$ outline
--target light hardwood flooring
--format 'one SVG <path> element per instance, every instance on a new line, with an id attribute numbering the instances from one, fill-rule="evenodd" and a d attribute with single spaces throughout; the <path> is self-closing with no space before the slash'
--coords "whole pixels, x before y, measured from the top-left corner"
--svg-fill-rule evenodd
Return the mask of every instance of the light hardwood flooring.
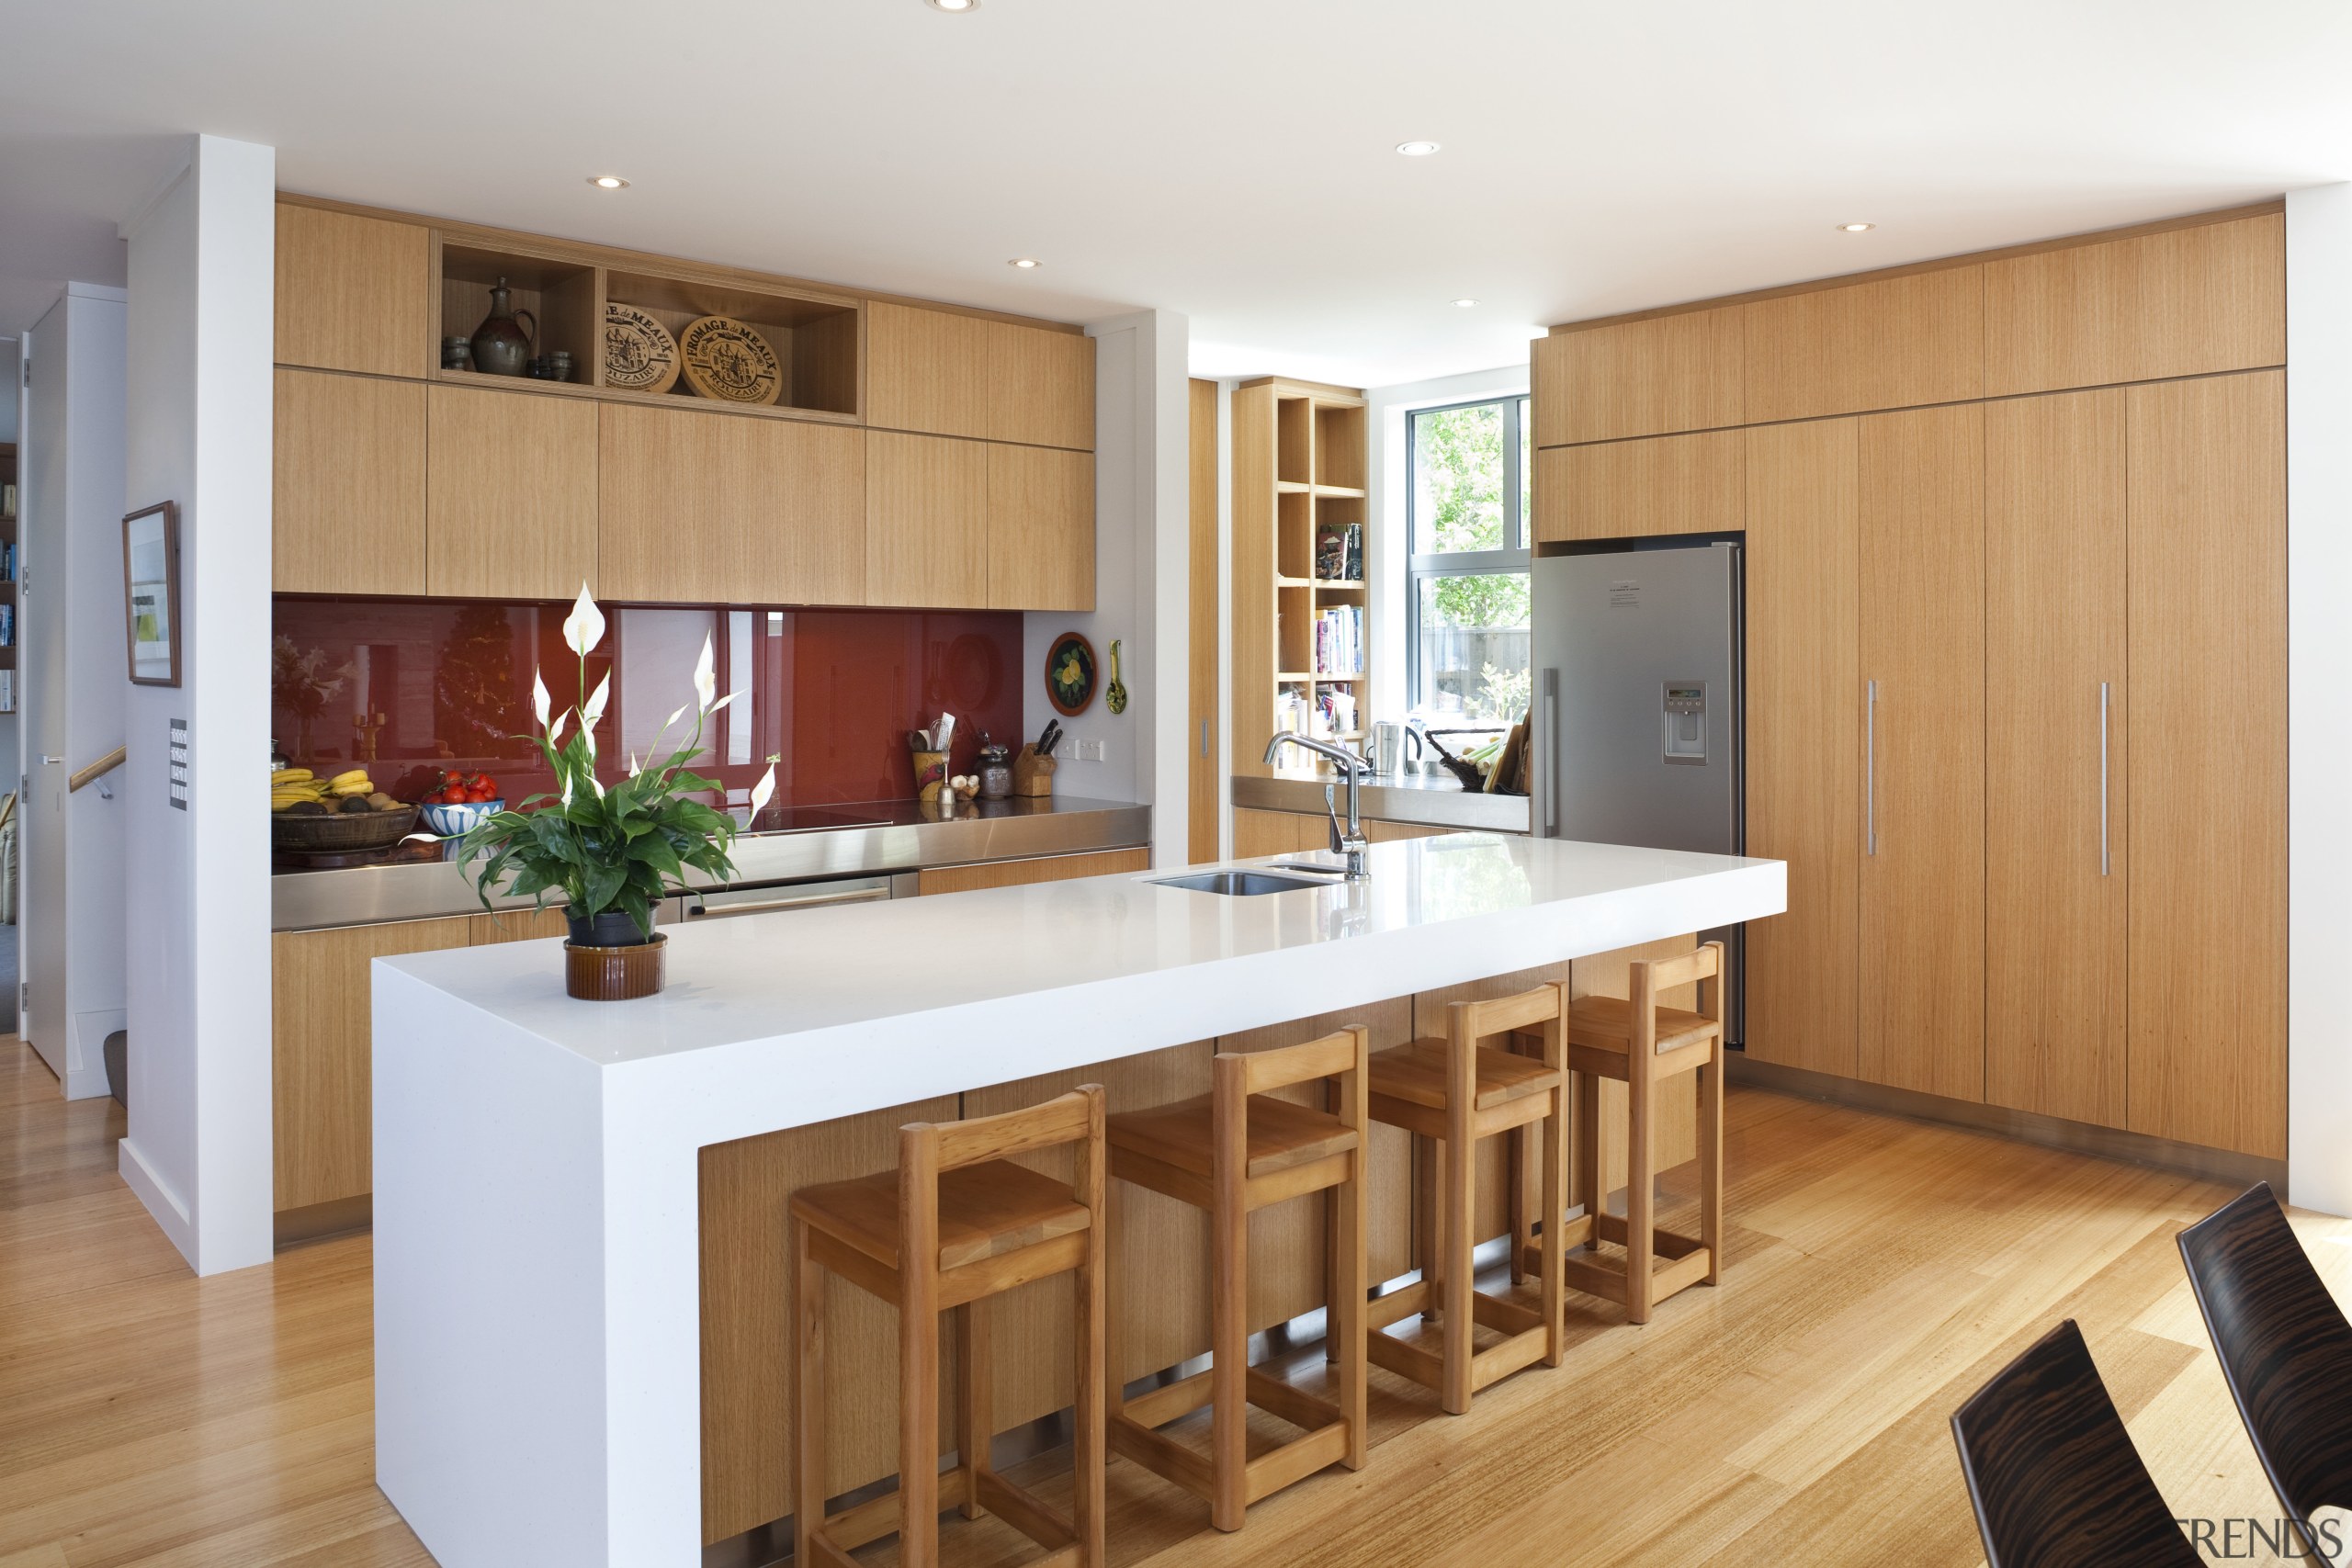
<path id="1" fill-rule="evenodd" d="M 1730 1263 L 1723 1286 L 1683 1292 L 1638 1330 L 1575 1295 L 1567 1364 L 1527 1371 L 1481 1394 L 1469 1416 L 1436 1416 L 1430 1397 L 1374 1369 L 1374 1456 L 1363 1472 L 1329 1472 L 1259 1505 L 1239 1534 L 1209 1531 L 1201 1505 L 1129 1463 L 1111 1464 L 1113 1558 L 1118 1568 L 1204 1568 L 1275 1562 L 1304 1568 L 1457 1562 L 1492 1568 L 1705 1562 L 1938 1565 L 1982 1562 L 1945 1421 L 1966 1394 L 2059 1317 L 2075 1315 L 2175 1513 L 2271 1519 L 2278 1512 L 2231 1407 L 2182 1275 L 2173 1235 L 2230 1191 L 2168 1174 L 1741 1089 L 1729 1099 Z M 369 1245 L 357 1235 L 288 1251 L 271 1268 L 195 1280 L 114 1173 L 121 1115 L 109 1100 L 67 1103 L 30 1050 L 0 1038 L 0 1568 L 374 1568 L 431 1562 L 372 1484 Z M 949 1568 L 998 1568 L 1028 1551 L 993 1520 L 943 1525 Z M 2352 1287 L 2352 1224 L 2299 1215 L 2303 1241 L 2340 1296 Z M 1689 1167 L 1670 1179 L 1664 1223 L 1689 1223 Z M 1305 1382 L 1321 1373 L 1311 1352 L 1290 1368 Z"/>

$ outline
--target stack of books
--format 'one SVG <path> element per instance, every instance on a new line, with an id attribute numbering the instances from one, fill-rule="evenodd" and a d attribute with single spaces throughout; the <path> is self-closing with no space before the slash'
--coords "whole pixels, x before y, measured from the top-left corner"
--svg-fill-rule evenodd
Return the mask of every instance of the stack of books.
<path id="1" fill-rule="evenodd" d="M 1317 612 L 1315 629 L 1315 671 L 1321 674 L 1355 675 L 1363 673 L 1363 607 L 1357 604 L 1325 607 Z"/>

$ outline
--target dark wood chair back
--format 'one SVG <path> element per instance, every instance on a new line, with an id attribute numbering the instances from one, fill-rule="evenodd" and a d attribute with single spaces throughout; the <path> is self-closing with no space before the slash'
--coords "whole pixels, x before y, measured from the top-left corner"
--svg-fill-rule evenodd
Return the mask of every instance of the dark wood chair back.
<path id="1" fill-rule="evenodd" d="M 2352 1508 L 2352 1328 L 2312 1267 L 2267 1183 L 2258 1184 L 2177 1236 L 2180 1250 L 2219 1362 L 2254 1448 L 2289 1516 L 2308 1528 L 2312 1511 L 2324 1506 Z"/>
<path id="2" fill-rule="evenodd" d="M 1961 1461 L 1990 1568 L 2191 1568 L 2200 1561 L 2158 1492 L 2123 1425 L 2073 1319 L 2049 1332 L 1971 1397 L 1951 1418 Z"/>

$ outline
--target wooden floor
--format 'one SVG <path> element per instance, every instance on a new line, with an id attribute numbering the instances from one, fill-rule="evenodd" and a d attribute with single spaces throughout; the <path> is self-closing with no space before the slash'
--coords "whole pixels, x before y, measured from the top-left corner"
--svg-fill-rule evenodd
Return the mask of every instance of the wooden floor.
<path id="1" fill-rule="evenodd" d="M 1110 1467 L 1114 1563 L 1183 1568 L 1280 1562 L 1296 1568 L 1733 1563 L 1970 1568 L 1981 1561 L 1945 1421 L 1965 1394 L 2060 1316 L 2075 1316 L 2176 1514 L 2274 1518 L 2278 1510 L 2236 1422 L 2187 1290 L 2172 1235 L 2231 1194 L 2211 1183 L 1744 1089 L 1730 1099 L 1731 1263 L 1722 1287 L 1686 1292 L 1637 1330 L 1575 1296 L 1568 1364 L 1508 1380 L 1457 1419 L 1374 1369 L 1375 1452 L 1364 1472 L 1330 1472 L 1258 1506 L 1240 1534 L 1208 1531 L 1201 1506 L 1129 1463 Z M 356 1568 L 431 1562 L 372 1485 L 369 1244 L 353 1236 L 285 1253 L 274 1267 L 195 1280 L 114 1173 L 121 1116 L 109 1100 L 68 1104 L 30 1050 L 0 1037 L 0 1568 L 106 1568 L 110 1565 Z M 995 1568 L 1024 1555 L 1000 1524 L 945 1524 L 949 1568 Z M 2352 1286 L 2352 1224 L 2301 1216 L 2298 1229 L 2339 1296 Z"/>

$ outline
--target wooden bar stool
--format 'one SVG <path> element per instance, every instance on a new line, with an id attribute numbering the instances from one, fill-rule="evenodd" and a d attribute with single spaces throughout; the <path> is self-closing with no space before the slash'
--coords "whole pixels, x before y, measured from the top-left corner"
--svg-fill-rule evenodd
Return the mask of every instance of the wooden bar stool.
<path id="1" fill-rule="evenodd" d="M 1437 1392 L 1444 1411 L 1466 1414 L 1475 1392 L 1537 1360 L 1557 1366 L 1562 1357 L 1564 1226 L 1544 1224 L 1533 1246 L 1533 1266 L 1541 1280 L 1542 1310 L 1476 1291 L 1473 1280 L 1476 1141 L 1535 1124 L 1542 1145 L 1541 1213 L 1560 1214 L 1566 1210 L 1566 1117 L 1565 1069 L 1567 988 L 1555 982 L 1510 998 L 1450 1005 L 1447 1037 L 1423 1039 L 1371 1056 L 1369 1111 L 1373 1120 L 1398 1126 L 1438 1145 L 1439 1162 L 1422 1161 L 1416 1228 L 1422 1279 L 1371 1304 L 1370 1359 Z M 1412 1313 L 1435 1311 L 1442 1337 L 1440 1356 L 1380 1332 Z M 1487 1039 L 1539 1028 L 1544 1047 L 1540 1060 L 1486 1045 Z M 1507 1337 L 1481 1351 L 1474 1338 L 1480 1325 Z"/>
<path id="2" fill-rule="evenodd" d="M 1114 1450 L 1208 1501 L 1216 1529 L 1238 1529 L 1249 1504 L 1335 1462 L 1361 1469 L 1366 1452 L 1365 1272 L 1366 1030 L 1355 1026 L 1300 1045 L 1255 1053 L 1221 1053 L 1214 1058 L 1211 1095 L 1109 1118 L 1110 1174 L 1208 1212 L 1211 1216 L 1212 1369 L 1125 1403 L 1114 1387 L 1109 1433 Z M 1332 1253 L 1327 1306 L 1328 1340 L 1336 1349 L 1338 1401 L 1328 1402 L 1248 1368 L 1248 1215 L 1263 1207 L 1318 1193 L 1329 1193 Z M 1250 1460 L 1246 1448 L 1247 1407 L 1251 1404 L 1304 1430 L 1304 1435 Z M 1157 1429 L 1207 1404 L 1213 1412 L 1207 1458 Z M 1333 1112 L 1269 1097 L 1268 1091 L 1320 1079 L 1334 1081 Z"/>
<path id="3" fill-rule="evenodd" d="M 1629 965 L 1629 998 L 1585 997 L 1572 1002 L 1568 1026 L 1567 1067 L 1577 1081 L 1577 1169 L 1587 1213 L 1561 1228 L 1568 1246 L 1610 1241 L 1626 1248 L 1622 1263 L 1586 1255 L 1566 1259 L 1566 1281 L 1576 1289 L 1623 1304 L 1632 1324 L 1647 1323 L 1655 1304 L 1694 1283 L 1718 1283 L 1722 1258 L 1724 1052 L 1723 998 L 1724 945 L 1718 941 L 1674 959 L 1634 962 Z M 1701 1232 L 1696 1238 L 1656 1228 L 1654 1112 L 1658 1085 L 1689 1073 L 1699 1074 L 1698 1141 Z M 1604 1077 L 1628 1084 L 1628 1209 L 1623 1218 L 1607 1213 L 1600 1163 L 1600 1082 Z M 1659 1005 L 1660 993 L 1695 982 L 1701 986 L 1699 1012 Z M 1547 1203 L 1542 1213 L 1561 1213 Z"/>
<path id="4" fill-rule="evenodd" d="M 990 1117 L 901 1127 L 898 1170 L 800 1190 L 788 1205 L 797 1269 L 795 1421 L 795 1564 L 853 1568 L 852 1550 L 897 1530 L 903 1568 L 933 1568 L 938 1559 L 937 1510 L 956 1505 L 967 1518 L 992 1511 L 1051 1552 L 1041 1563 L 1097 1568 L 1103 1562 L 1104 1370 L 1104 1100 L 1102 1088 L 1090 1085 L 1035 1107 Z M 989 1462 L 991 1408 L 984 1299 L 1064 1271 L 1077 1276 L 1074 1518 L 995 1473 Z M 897 1306 L 900 1314 L 899 1491 L 826 1517 L 824 1277 L 828 1271 Z M 955 1419 L 959 1463 L 942 1484 L 938 1450 L 939 1314 L 956 1308 L 959 1370 Z M 1065 1144 L 1076 1145 L 1076 1181 L 1067 1185 L 1012 1162 L 1010 1157 Z"/>

